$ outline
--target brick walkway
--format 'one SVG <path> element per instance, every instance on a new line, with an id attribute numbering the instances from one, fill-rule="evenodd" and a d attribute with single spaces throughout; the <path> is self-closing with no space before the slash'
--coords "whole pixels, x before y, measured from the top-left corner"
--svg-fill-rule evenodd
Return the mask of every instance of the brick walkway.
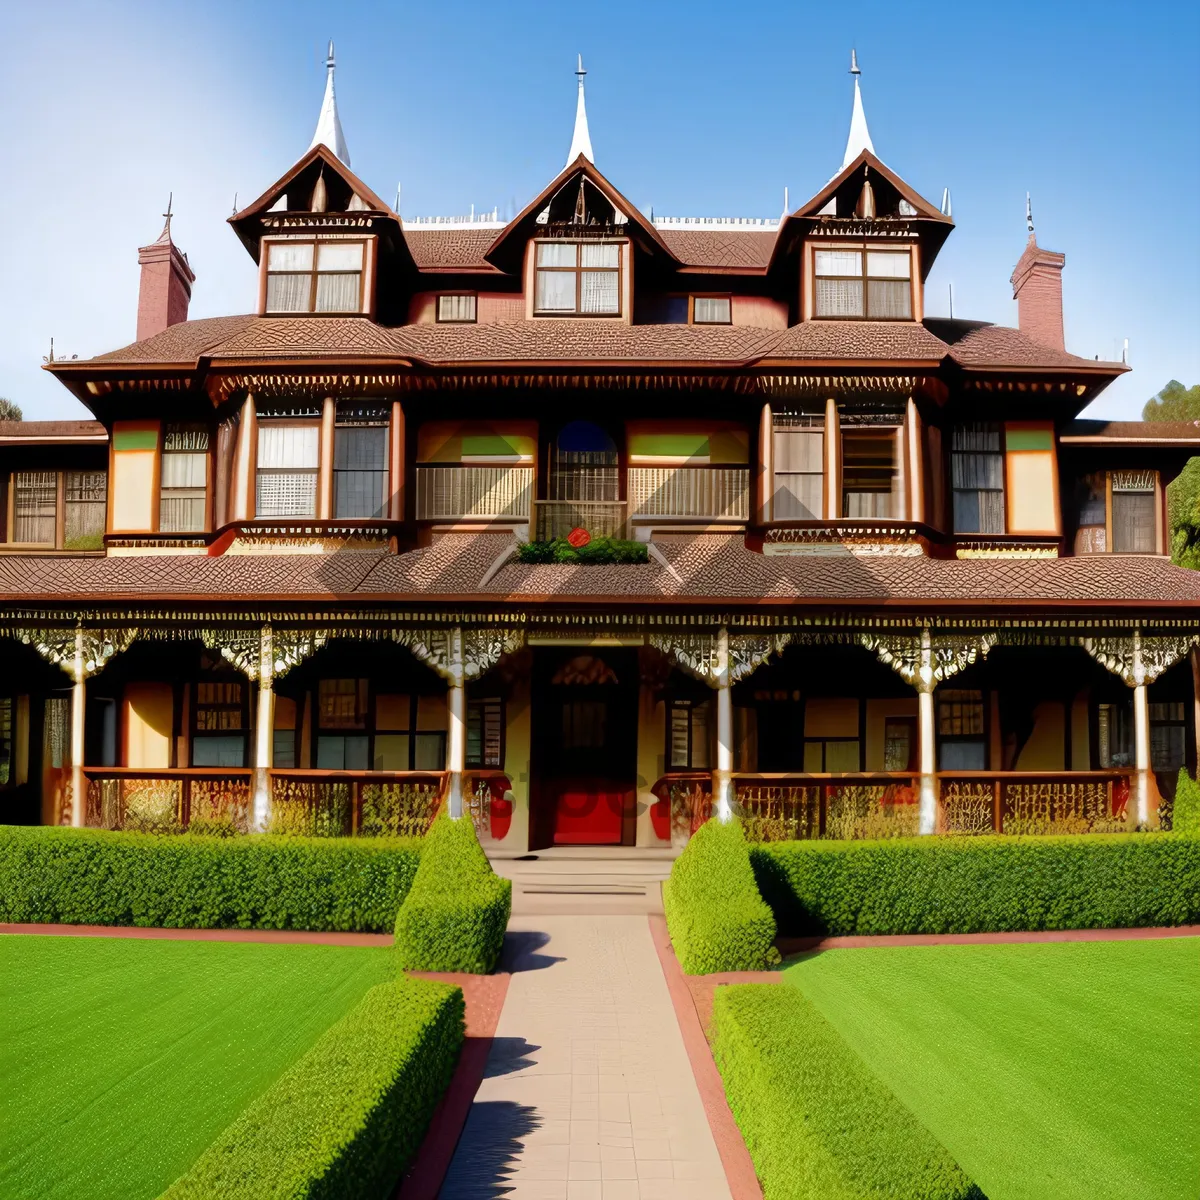
<path id="1" fill-rule="evenodd" d="M 482 1200 L 501 1196 L 530 1200 L 729 1200 L 730 1192 L 686 1052 L 645 916 L 533 916 L 514 918 L 509 927 L 511 981 L 487 1067 L 440 1195 L 445 1200 Z"/>

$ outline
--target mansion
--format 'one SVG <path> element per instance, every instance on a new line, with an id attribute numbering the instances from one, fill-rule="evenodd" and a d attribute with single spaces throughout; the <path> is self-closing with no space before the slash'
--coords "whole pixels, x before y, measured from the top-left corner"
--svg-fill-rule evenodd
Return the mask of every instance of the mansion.
<path id="1" fill-rule="evenodd" d="M 352 171 L 336 103 L 331 45 L 324 102 L 310 150 L 228 223 L 259 269 L 247 314 L 188 320 L 194 274 L 170 230 L 142 249 L 136 341 L 116 351 L 46 366 L 95 420 L 0 424 L 0 679 L 0 821 L 153 830 L 273 831 L 327 835 L 420 832 L 439 803 L 473 816 L 485 845 L 518 853 L 559 845 L 678 846 L 711 811 L 740 810 L 761 837 L 1154 829 L 1167 821 L 1178 768 L 1197 769 L 1200 575 L 1170 564 L 1165 487 L 1200 448 L 1200 426 L 1083 420 L 1079 415 L 1127 366 L 1074 355 L 1064 345 L 1061 252 L 1014 244 L 1018 328 L 925 316 L 924 283 L 953 226 L 948 195 L 931 204 L 874 153 L 855 66 L 851 129 L 842 166 L 809 200 L 777 219 L 648 218 L 595 165 L 579 68 L 575 131 L 566 165 L 516 216 L 405 220 Z"/>

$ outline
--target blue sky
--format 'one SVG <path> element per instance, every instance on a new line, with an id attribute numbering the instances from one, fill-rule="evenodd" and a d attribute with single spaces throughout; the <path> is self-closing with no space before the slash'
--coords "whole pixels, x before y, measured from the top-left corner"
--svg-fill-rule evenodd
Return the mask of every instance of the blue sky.
<path id="1" fill-rule="evenodd" d="M 849 48 L 857 46 L 867 118 L 879 156 L 934 202 L 950 186 L 957 226 L 929 278 L 926 311 L 944 315 L 952 282 L 957 316 L 1016 324 L 1008 278 L 1024 243 L 1024 195 L 1031 191 L 1040 243 L 1067 254 L 1064 288 L 1068 349 L 1111 359 L 1127 336 L 1134 371 L 1105 392 L 1093 414 L 1130 417 L 1170 378 L 1200 383 L 1200 4 L 996 3 L 945 7 L 885 4 L 509 4 L 197 3 L 66 2 L 9 9 L 0 132 L 7 186 L 0 190 L 0 227 L 7 285 L 0 300 L 0 389 L 35 419 L 83 415 L 75 401 L 39 368 L 53 335 L 58 353 L 93 355 L 132 341 L 136 316 L 137 246 L 157 237 L 168 191 L 175 192 L 175 236 L 197 271 L 192 316 L 248 311 L 254 302 L 254 268 L 223 219 L 278 177 L 308 146 L 320 103 L 325 39 L 337 39 L 339 105 L 355 171 L 386 198 L 402 183 L 406 216 L 522 206 L 563 166 L 574 113 L 574 55 L 584 54 L 596 165 L 634 202 L 661 215 L 779 215 L 786 185 L 794 207 L 819 189 L 840 165 L 850 114 Z"/>

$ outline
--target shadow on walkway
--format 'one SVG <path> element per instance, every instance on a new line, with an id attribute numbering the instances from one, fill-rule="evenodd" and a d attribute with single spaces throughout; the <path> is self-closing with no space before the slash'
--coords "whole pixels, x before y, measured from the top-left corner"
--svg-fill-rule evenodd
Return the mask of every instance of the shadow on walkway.
<path id="1" fill-rule="evenodd" d="M 536 1061 L 532 1056 L 541 1046 L 529 1043 L 522 1037 L 499 1037 L 492 1040 L 490 1052 L 483 1076 L 489 1078 L 511 1074 L 534 1065 Z"/>
<path id="2" fill-rule="evenodd" d="M 514 973 L 543 969 L 565 960 L 561 957 L 536 953 L 550 940 L 550 934 L 538 931 L 508 931 L 505 937 L 499 970 Z"/>
<path id="3" fill-rule="evenodd" d="M 539 1127 L 541 1122 L 534 1107 L 507 1101 L 476 1102 L 472 1105 L 459 1145 L 439 1194 L 439 1200 L 491 1200 L 509 1195 L 514 1189 L 509 1182 L 525 1138 Z M 469 1153 L 461 1153 L 464 1147 L 469 1149 Z"/>

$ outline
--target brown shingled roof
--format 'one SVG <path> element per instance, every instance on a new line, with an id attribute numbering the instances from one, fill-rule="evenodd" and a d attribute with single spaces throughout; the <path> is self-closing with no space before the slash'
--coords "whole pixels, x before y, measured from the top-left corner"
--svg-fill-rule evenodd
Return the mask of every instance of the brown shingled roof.
<path id="1" fill-rule="evenodd" d="M 813 321 L 790 327 L 779 334 L 770 352 L 770 358 L 786 359 L 790 358 L 876 360 L 907 360 L 940 362 L 947 354 L 947 345 L 919 324 L 906 322 L 852 321 Z"/>
<path id="2" fill-rule="evenodd" d="M 776 231 L 740 230 L 691 230 L 659 229 L 662 239 L 684 266 L 719 268 L 765 270 L 769 262 L 776 239 Z"/>
<path id="3" fill-rule="evenodd" d="M 928 317 L 924 322 L 925 327 L 949 346 L 951 357 L 963 366 L 1008 368 L 1015 367 L 1043 368 L 1106 367 L 1121 371 L 1128 369 L 1121 364 L 1107 363 L 1070 354 L 1038 343 L 1016 329 L 979 322 Z"/>
<path id="4" fill-rule="evenodd" d="M 92 440 L 98 438 L 107 438 L 105 427 L 99 422 L 86 420 L 74 421 L 23 421 L 0 421 L 0 441 L 34 442 L 41 440 L 60 442 L 75 440 Z"/>
<path id="5" fill-rule="evenodd" d="M 490 228 L 465 228 L 460 226 L 448 225 L 434 228 L 404 228 L 404 236 L 414 261 L 421 270 L 449 267 L 460 267 L 486 270 L 499 273 L 483 256 L 494 240 L 497 230 Z"/>
<path id="6" fill-rule="evenodd" d="M 154 336 L 93 358 L 89 362 L 144 363 L 151 364 L 186 363 L 191 364 L 210 349 L 236 334 L 258 318 L 251 315 L 241 315 L 198 319 L 178 323 Z"/>
<path id="7" fill-rule="evenodd" d="M 1063 439 L 1101 439 L 1118 441 L 1157 442 L 1172 441 L 1195 442 L 1200 443 L 1200 421 L 1189 422 L 1185 421 L 1159 422 L 1110 421 L 1095 419 L 1077 419 L 1064 426 L 1062 433 Z"/>

